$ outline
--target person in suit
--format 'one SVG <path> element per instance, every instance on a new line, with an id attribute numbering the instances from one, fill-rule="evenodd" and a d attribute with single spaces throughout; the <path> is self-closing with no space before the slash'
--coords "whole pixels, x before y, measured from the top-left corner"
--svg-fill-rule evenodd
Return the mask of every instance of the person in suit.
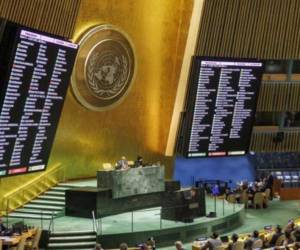
<path id="1" fill-rule="evenodd" d="M 128 162 L 125 156 L 123 156 L 122 155 L 121 160 L 120 159 L 117 163 L 116 169 L 121 170 L 127 170 L 129 167 Z"/>
<path id="2" fill-rule="evenodd" d="M 243 248 L 248 249 L 253 249 L 254 244 L 255 245 L 259 245 L 260 243 L 262 247 L 263 243 L 261 239 L 259 237 L 259 232 L 256 230 L 254 230 L 252 234 L 249 239 L 245 241 L 245 247 Z"/>
<path id="3" fill-rule="evenodd" d="M 274 178 L 272 174 L 269 174 L 266 180 L 265 189 L 270 189 L 270 198 L 272 201 L 273 197 L 273 188 Z"/>
<path id="4" fill-rule="evenodd" d="M 6 230 L 6 227 L 4 226 L 2 218 L 0 216 L 0 233 L 1 233 Z"/>
<path id="5" fill-rule="evenodd" d="M 208 250 L 213 250 L 218 249 L 216 248 L 222 245 L 222 241 L 220 240 L 219 236 L 215 231 L 207 241 L 205 245 L 201 248 L 201 250 L 205 250 L 210 249 Z"/>
<path id="6" fill-rule="evenodd" d="M 280 225 L 277 225 L 276 228 L 275 233 L 273 234 L 271 239 L 270 242 L 266 242 L 266 246 L 270 247 L 274 247 L 278 238 L 283 234 L 282 231 L 282 229 Z"/>
<path id="7" fill-rule="evenodd" d="M 143 165 L 143 158 L 141 156 L 137 156 L 137 158 L 134 165 L 136 167 L 142 167 Z"/>

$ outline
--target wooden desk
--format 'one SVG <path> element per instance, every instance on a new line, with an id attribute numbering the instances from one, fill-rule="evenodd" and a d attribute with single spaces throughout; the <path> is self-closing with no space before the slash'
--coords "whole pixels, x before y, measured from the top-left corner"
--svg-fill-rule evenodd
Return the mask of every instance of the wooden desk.
<path id="1" fill-rule="evenodd" d="M 300 198 L 300 188 L 280 188 L 279 194 L 280 196 L 280 200 L 299 200 Z"/>

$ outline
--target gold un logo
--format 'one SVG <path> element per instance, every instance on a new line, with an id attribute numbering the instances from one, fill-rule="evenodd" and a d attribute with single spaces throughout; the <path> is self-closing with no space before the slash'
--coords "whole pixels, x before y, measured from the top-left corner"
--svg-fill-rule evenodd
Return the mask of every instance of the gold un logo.
<path id="1" fill-rule="evenodd" d="M 133 47 L 130 41 L 126 35 L 118 29 L 111 25 L 100 25 L 89 30 L 82 36 L 78 42 L 80 46 L 74 67 L 71 81 L 73 91 L 79 102 L 84 106 L 89 109 L 96 111 L 106 110 L 121 102 L 129 91 L 134 78 L 135 66 L 135 55 Z"/>

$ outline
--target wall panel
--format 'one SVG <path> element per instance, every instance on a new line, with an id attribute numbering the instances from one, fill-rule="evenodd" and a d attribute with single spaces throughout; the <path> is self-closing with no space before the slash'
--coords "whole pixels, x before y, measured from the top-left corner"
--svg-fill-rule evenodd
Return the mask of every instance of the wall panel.
<path id="1" fill-rule="evenodd" d="M 278 142 L 276 143 L 275 144 L 274 139 L 276 136 L 277 132 L 253 132 L 251 139 L 250 150 L 250 151 L 261 152 L 299 152 L 300 144 L 300 130 L 298 129 L 290 129 L 286 130 L 283 130 L 284 134 L 284 138 L 282 142 Z"/>
<path id="2" fill-rule="evenodd" d="M 69 38 L 72 37 L 73 31 L 78 10 L 81 0 L 0 0 L 0 16 L 6 18 L 10 20 L 30 27 L 35 28 L 58 35 Z"/>
<path id="3" fill-rule="evenodd" d="M 261 86 L 258 100 L 257 111 L 262 112 L 273 112 L 296 111 L 300 111 L 300 82 L 291 82 L 293 81 L 287 82 L 277 82 L 273 81 L 269 82 L 267 81 L 263 81 Z"/>
<path id="4" fill-rule="evenodd" d="M 200 25 L 199 40 L 197 48 L 197 54 L 204 56 L 214 56 L 245 57 L 282 59 L 299 58 L 300 54 L 299 47 L 300 38 L 299 21 L 299 17 L 300 1 L 294 0 L 206 0 L 203 15 Z"/>
<path id="5" fill-rule="evenodd" d="M 67 167 L 66 178 L 79 178 L 85 176 L 95 176 L 96 170 L 102 168 L 102 164 L 106 162 L 114 163 L 123 155 L 130 159 L 134 160 L 138 155 L 142 155 L 147 162 L 155 162 L 159 161 L 167 166 L 166 173 L 170 177 L 172 173 L 173 157 L 165 157 L 165 152 L 180 72 L 194 2 L 190 0 L 153 0 L 149 1 L 141 0 L 82 0 L 80 6 L 73 39 L 77 38 L 87 29 L 95 25 L 108 23 L 116 26 L 128 34 L 134 45 L 137 58 L 137 67 L 136 78 L 130 91 L 122 103 L 109 110 L 101 112 L 90 111 L 82 106 L 76 99 L 70 89 L 68 93 L 50 159 L 50 165 L 60 162 Z"/>

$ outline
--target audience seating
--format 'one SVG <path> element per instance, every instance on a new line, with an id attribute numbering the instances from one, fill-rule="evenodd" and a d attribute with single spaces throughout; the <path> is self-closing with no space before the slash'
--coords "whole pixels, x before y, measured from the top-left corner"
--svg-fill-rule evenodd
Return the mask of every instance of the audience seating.
<path id="1" fill-rule="evenodd" d="M 244 242 L 242 241 L 238 241 L 233 245 L 232 250 L 243 250 L 244 248 Z"/>
<path id="2" fill-rule="evenodd" d="M 39 243 L 41 236 L 42 230 L 38 228 L 37 228 L 35 233 L 33 239 L 27 242 L 26 247 L 31 250 L 39 250 Z"/>
<path id="3" fill-rule="evenodd" d="M 10 248 L 10 250 L 24 250 L 25 248 L 26 241 L 27 237 L 26 236 L 22 236 L 21 240 L 20 241 L 16 247 Z"/>
<path id="4" fill-rule="evenodd" d="M 240 202 L 243 204 L 244 204 L 245 208 L 248 208 L 248 195 L 246 190 L 244 191 L 243 192 L 241 196 Z"/>
<path id="5" fill-rule="evenodd" d="M 254 166 L 255 166 L 256 170 L 257 178 L 263 175 L 267 175 L 271 173 L 275 178 L 282 181 L 282 187 L 300 187 L 300 153 L 286 152 L 278 152 L 274 153 L 257 153 L 249 158 Z"/>
<path id="6" fill-rule="evenodd" d="M 232 249 L 235 250 L 241 250 L 245 248 L 245 247 L 258 250 L 259 249 L 273 250 L 282 249 L 294 250 L 299 249 L 298 244 L 300 244 L 300 242 L 296 240 L 294 236 L 293 241 L 293 243 L 286 245 L 284 245 L 285 240 L 286 240 L 284 232 L 277 240 L 276 239 L 275 246 L 268 246 L 270 245 L 270 241 L 272 238 L 274 232 L 275 234 L 275 228 L 274 228 L 269 231 L 264 229 L 260 231 L 259 232 L 259 238 L 250 245 L 248 245 L 249 241 L 249 233 L 247 233 L 239 235 L 239 238 L 237 242 L 232 245 Z M 192 246 L 192 250 L 200 250 L 203 245 L 204 247 L 204 243 L 200 244 L 195 241 Z M 292 230 L 299 230 L 300 224 L 300 219 L 298 219 L 294 221 L 294 229 Z M 222 246 L 221 246 L 216 249 L 227 249 L 229 245 L 228 244 L 230 243 L 224 242 L 223 242 Z M 288 224 L 285 228 L 285 230 L 291 230 L 291 224 Z M 290 235 L 292 236 L 296 231 L 292 231 L 294 232 Z"/>
<path id="7" fill-rule="evenodd" d="M 277 240 L 275 244 L 275 246 L 281 246 L 283 243 L 285 239 L 285 235 L 284 234 L 280 236 Z"/>
<path id="8" fill-rule="evenodd" d="M 258 239 L 260 240 L 257 240 L 253 243 L 252 248 L 253 249 L 259 249 L 263 247 L 263 243 L 262 239 Z"/>

